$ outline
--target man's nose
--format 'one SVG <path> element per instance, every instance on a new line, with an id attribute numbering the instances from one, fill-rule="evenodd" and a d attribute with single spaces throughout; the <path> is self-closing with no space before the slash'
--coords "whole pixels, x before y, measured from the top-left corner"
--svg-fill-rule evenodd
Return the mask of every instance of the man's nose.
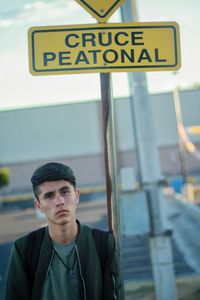
<path id="1" fill-rule="evenodd" d="M 56 204 L 57 206 L 64 205 L 64 200 L 62 196 L 58 194 L 57 196 L 56 194 Z"/>

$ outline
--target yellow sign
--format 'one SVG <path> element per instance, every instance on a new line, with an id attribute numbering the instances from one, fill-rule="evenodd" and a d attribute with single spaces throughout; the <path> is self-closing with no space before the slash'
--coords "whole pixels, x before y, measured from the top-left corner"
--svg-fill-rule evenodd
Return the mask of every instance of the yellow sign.
<path id="1" fill-rule="evenodd" d="M 96 19 L 101 23 L 106 22 L 109 18 L 125 0 L 82 0 L 75 0 Z"/>
<path id="2" fill-rule="evenodd" d="M 67 74 L 74 73 L 107 72 L 126 72 L 176 70 L 180 68 L 180 52 L 179 29 L 177 24 L 173 22 L 151 23 L 124 23 L 102 24 L 60 26 L 34 27 L 29 29 L 28 37 L 29 39 L 29 64 L 31 74 L 36 75 Z"/>

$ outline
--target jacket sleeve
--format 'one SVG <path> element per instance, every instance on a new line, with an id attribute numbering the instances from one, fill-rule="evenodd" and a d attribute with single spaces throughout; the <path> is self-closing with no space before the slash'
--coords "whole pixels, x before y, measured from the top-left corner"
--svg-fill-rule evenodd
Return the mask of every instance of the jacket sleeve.
<path id="1" fill-rule="evenodd" d="M 27 276 L 26 272 L 25 263 L 22 253 L 19 249 L 19 248 L 16 241 L 13 246 L 11 251 L 10 260 L 8 266 L 6 278 L 5 293 L 5 300 L 14 300 L 18 299 L 23 300 L 28 300 L 29 298 L 29 292 Z"/>
<path id="2" fill-rule="evenodd" d="M 105 264 L 103 278 L 103 300 L 121 300 L 121 295 L 120 297 L 121 292 L 122 284 L 120 281 L 119 274 L 119 253 L 117 253 L 114 235 L 110 233 L 108 240 L 108 255 L 107 260 Z"/>

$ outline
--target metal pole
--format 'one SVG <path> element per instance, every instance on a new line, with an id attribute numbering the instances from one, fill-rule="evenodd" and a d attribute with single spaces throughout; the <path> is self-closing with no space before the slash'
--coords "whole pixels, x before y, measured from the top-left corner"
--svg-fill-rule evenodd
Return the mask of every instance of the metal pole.
<path id="1" fill-rule="evenodd" d="M 182 126 L 183 126 L 181 110 L 180 101 L 179 87 L 177 85 L 173 91 L 173 95 L 175 111 L 176 121 L 178 137 L 179 151 L 179 156 L 181 168 L 181 172 L 183 180 L 183 184 L 186 184 L 187 182 L 187 172 L 185 158 L 185 149 L 184 144 L 180 135 L 179 129 L 181 125 Z"/>
<path id="2" fill-rule="evenodd" d="M 101 91 L 102 106 L 103 118 L 103 126 L 104 148 L 105 169 L 106 177 L 107 201 L 109 229 L 113 232 L 116 238 L 116 244 L 117 252 L 119 255 L 119 271 L 120 281 L 122 285 L 121 292 L 121 299 L 124 299 L 123 271 L 122 265 L 121 248 L 121 228 L 120 213 L 118 191 L 118 185 L 117 181 L 118 175 L 117 169 L 116 150 L 115 133 L 114 110 L 114 106 L 112 94 L 112 90 L 111 73 L 100 73 Z"/>
<path id="3" fill-rule="evenodd" d="M 166 215 L 163 207 L 164 199 L 162 192 L 160 168 L 158 153 L 155 141 L 155 136 L 154 132 L 150 101 L 147 90 L 145 73 L 129 73 L 130 84 L 132 97 L 131 102 L 133 123 L 134 129 L 139 171 L 141 183 L 141 187 L 146 193 L 146 200 L 149 206 L 150 232 L 150 244 L 151 258 L 154 278 L 156 299 L 159 300 L 176 300 L 176 291 L 171 244 L 171 237 L 167 230 Z M 132 22 L 136 11 L 136 1 L 126 0 L 121 9 L 123 22 Z"/>
<path id="4" fill-rule="evenodd" d="M 113 207 L 114 201 L 118 199 L 117 175 L 116 152 L 115 134 L 114 113 L 114 108 L 113 104 L 111 76 L 110 73 L 100 73 L 101 87 L 102 110 L 103 116 L 103 128 L 104 150 L 105 169 L 106 179 L 107 203 L 108 213 L 108 217 L 109 229 L 114 232 L 117 231 L 118 234 L 117 225 L 118 227 L 116 217 L 119 218 L 119 211 L 116 216 L 113 211 Z"/>

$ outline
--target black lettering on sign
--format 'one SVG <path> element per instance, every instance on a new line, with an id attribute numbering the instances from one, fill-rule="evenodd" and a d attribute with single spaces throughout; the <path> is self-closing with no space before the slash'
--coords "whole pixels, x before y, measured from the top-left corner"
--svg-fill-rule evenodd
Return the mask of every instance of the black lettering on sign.
<path id="1" fill-rule="evenodd" d="M 122 46 L 127 45 L 129 41 L 125 39 L 121 38 L 124 37 L 128 37 L 128 33 L 124 32 L 118 32 L 117 34 L 116 32 L 115 39 L 115 43 L 120 46 Z"/>
<path id="2" fill-rule="evenodd" d="M 148 62 L 152 62 L 152 60 L 147 50 L 148 49 L 142 49 L 142 50 L 138 59 L 138 63 L 139 63 L 143 60 L 147 60 Z"/>
<path id="3" fill-rule="evenodd" d="M 134 63 L 135 58 L 134 57 L 134 49 L 130 49 L 130 55 L 129 52 L 128 54 L 126 50 L 122 49 L 121 52 L 121 62 L 124 63 L 125 63 L 126 59 L 128 59 L 128 61 Z"/>
<path id="4" fill-rule="evenodd" d="M 59 65 L 71 65 L 71 62 L 66 61 L 70 59 L 70 58 L 69 54 L 71 54 L 71 52 L 67 51 L 65 52 L 59 52 Z"/>
<path id="5" fill-rule="evenodd" d="M 49 64 L 47 63 L 56 59 L 56 54 L 53 52 L 44 52 L 43 54 L 43 58 L 44 66 L 46 66 Z"/>
<path id="6" fill-rule="evenodd" d="M 132 44 L 133 45 L 144 45 L 144 43 L 143 42 L 139 42 L 136 40 L 142 40 L 143 38 L 143 32 L 142 31 L 140 32 L 131 32 Z"/>
<path id="7" fill-rule="evenodd" d="M 71 34 L 67 35 L 65 39 L 65 43 L 68 47 L 73 48 L 77 47 L 79 44 L 79 42 L 74 42 L 80 37 L 76 34 Z"/>
<path id="8" fill-rule="evenodd" d="M 112 37 L 111 32 L 108 32 L 106 35 L 106 32 L 101 32 L 98 34 L 99 44 L 102 46 L 107 46 L 111 45 L 112 41 Z"/>
<path id="9" fill-rule="evenodd" d="M 92 53 L 93 57 L 93 63 L 96 64 L 97 64 L 97 53 L 101 53 L 101 50 L 89 50 L 88 53 Z"/>
<path id="10" fill-rule="evenodd" d="M 111 50 L 106 50 L 103 54 L 103 60 L 107 63 L 112 63 L 116 62 L 118 58 L 118 54 L 117 51 L 110 49 Z M 110 54 L 112 54 L 112 58 L 111 56 Z"/>
<path id="11" fill-rule="evenodd" d="M 96 46 L 95 39 L 95 34 L 93 33 L 83 33 L 82 36 L 82 46 L 85 47 L 86 47 L 89 42 L 94 48 Z"/>
<path id="12" fill-rule="evenodd" d="M 77 59 L 76 57 L 75 65 L 79 64 L 81 62 L 85 62 L 83 63 L 89 64 L 89 61 L 84 51 L 80 51 L 78 54 Z"/>
<path id="13" fill-rule="evenodd" d="M 158 62 L 165 62 L 168 60 L 164 59 L 159 58 L 159 49 L 156 48 L 155 51 L 155 61 Z"/>

